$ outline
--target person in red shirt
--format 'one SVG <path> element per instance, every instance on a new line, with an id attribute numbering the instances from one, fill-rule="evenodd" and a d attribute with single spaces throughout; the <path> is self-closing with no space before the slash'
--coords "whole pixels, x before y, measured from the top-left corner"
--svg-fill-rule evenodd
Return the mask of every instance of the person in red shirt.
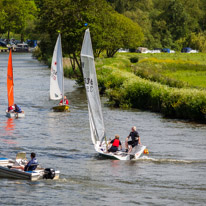
<path id="1" fill-rule="evenodd" d="M 110 147 L 112 148 L 108 149 L 108 152 L 116 152 L 120 146 L 121 151 L 122 149 L 121 141 L 119 139 L 119 135 L 115 135 L 115 139 L 114 139 L 110 142 L 108 143 L 113 145 Z"/>
<path id="2" fill-rule="evenodd" d="M 9 106 L 8 108 L 8 112 L 14 112 L 15 107 L 13 106 Z"/>
<path id="3" fill-rule="evenodd" d="M 64 96 L 64 105 L 68 105 L 69 103 L 69 102 L 66 96 Z M 61 100 L 59 104 L 59 105 L 63 105 L 62 102 L 63 104 L 63 100 Z"/>

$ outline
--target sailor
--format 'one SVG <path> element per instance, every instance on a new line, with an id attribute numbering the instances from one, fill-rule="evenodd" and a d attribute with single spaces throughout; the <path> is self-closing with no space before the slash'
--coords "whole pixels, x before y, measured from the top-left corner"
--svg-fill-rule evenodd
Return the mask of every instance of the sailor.
<path id="1" fill-rule="evenodd" d="M 9 106 L 8 108 L 8 112 L 14 112 L 15 107 L 13 106 Z"/>
<path id="2" fill-rule="evenodd" d="M 68 105 L 69 103 L 69 102 L 66 96 L 64 96 L 64 105 Z M 62 99 L 59 104 L 60 105 L 62 105 L 63 101 Z"/>
<path id="3" fill-rule="evenodd" d="M 120 149 L 122 149 L 121 141 L 119 139 L 119 135 L 115 135 L 115 139 L 114 139 L 110 142 L 108 143 L 113 145 L 110 147 L 112 148 L 108 149 L 108 152 L 116 152 L 120 146 Z"/>
<path id="4" fill-rule="evenodd" d="M 134 125 L 131 129 L 131 131 L 127 138 L 126 137 L 125 146 L 126 151 L 125 149 L 125 151 L 130 153 L 131 152 L 133 147 L 138 146 L 136 145 L 141 144 L 139 135 L 137 131 L 136 132 L 136 128 Z M 130 139 L 132 140 L 128 141 L 130 137 L 132 138 Z M 128 152 L 128 148 L 129 146 L 129 150 Z"/>
<path id="5" fill-rule="evenodd" d="M 15 104 L 14 105 L 15 109 L 13 110 L 18 113 L 22 113 L 21 107 L 19 105 Z"/>
<path id="6" fill-rule="evenodd" d="M 38 162 L 36 158 L 36 154 L 32 152 L 31 155 L 31 159 L 24 168 L 24 171 L 32 171 L 36 169 L 38 164 Z"/>

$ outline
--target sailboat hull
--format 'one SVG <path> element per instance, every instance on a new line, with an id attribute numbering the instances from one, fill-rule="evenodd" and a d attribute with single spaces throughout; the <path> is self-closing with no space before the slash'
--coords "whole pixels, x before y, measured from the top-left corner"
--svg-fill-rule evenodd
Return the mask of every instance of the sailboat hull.
<path id="1" fill-rule="evenodd" d="M 101 155 L 105 157 L 110 159 L 125 160 L 135 160 L 139 159 L 142 154 L 143 154 L 145 149 L 146 149 L 146 146 L 142 145 L 137 145 L 139 146 L 134 147 L 131 153 L 127 153 L 123 151 L 118 151 L 114 153 L 112 152 L 107 152 L 106 147 L 106 145 L 104 141 L 102 144 L 100 148 L 99 144 L 100 144 L 99 142 L 94 145 L 95 146 L 95 150 Z"/>
<path id="2" fill-rule="evenodd" d="M 69 106 L 67 105 L 59 105 L 52 108 L 55 112 L 64 112 L 69 111 Z"/>
<path id="3" fill-rule="evenodd" d="M 25 117 L 25 114 L 23 110 L 21 113 L 13 112 L 8 112 L 8 110 L 6 110 L 6 116 L 9 118 L 20 118 Z"/>

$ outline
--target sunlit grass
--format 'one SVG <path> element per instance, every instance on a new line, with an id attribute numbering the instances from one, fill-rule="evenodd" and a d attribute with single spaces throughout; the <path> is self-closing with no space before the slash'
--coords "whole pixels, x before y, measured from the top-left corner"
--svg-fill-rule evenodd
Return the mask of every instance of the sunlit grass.
<path id="1" fill-rule="evenodd" d="M 101 92 L 105 92 L 108 95 L 110 104 L 117 107 L 122 107 L 126 108 L 131 107 L 145 109 L 163 113 L 165 116 L 189 119 L 205 122 L 206 118 L 206 68 L 206 54 L 180 54 L 152 54 L 122 53 L 117 55 L 113 58 L 102 58 L 96 59 L 96 65 L 99 85 L 101 89 Z M 137 63 L 131 63 L 129 59 L 135 57 L 139 58 L 138 59 Z"/>
<path id="2" fill-rule="evenodd" d="M 147 79 L 151 81 L 158 82 L 174 87 L 186 87 L 206 88 L 205 74 L 206 70 L 206 53 L 189 54 L 181 53 L 170 54 L 166 53 L 154 54 L 149 54 L 127 53 L 117 53 L 114 58 L 101 58 L 96 60 L 97 69 L 103 66 L 108 66 L 112 68 L 119 68 L 117 69 L 133 72 L 142 78 Z M 140 60 L 136 63 L 131 63 L 129 59 L 132 57 L 136 57 Z"/>

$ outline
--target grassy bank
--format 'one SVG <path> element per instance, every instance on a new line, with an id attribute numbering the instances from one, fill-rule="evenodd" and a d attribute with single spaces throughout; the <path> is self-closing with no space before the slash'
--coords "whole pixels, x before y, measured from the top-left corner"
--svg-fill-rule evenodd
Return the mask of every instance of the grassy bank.
<path id="1" fill-rule="evenodd" d="M 206 56 L 205 54 L 152 54 L 148 55 L 144 54 L 133 54 L 118 54 L 115 58 L 107 59 L 102 58 L 96 59 L 96 63 L 99 85 L 102 91 L 106 92 L 109 98 L 109 103 L 114 106 L 119 107 L 131 107 L 149 110 L 162 113 L 166 116 L 174 118 L 180 118 L 206 122 L 206 77 L 206 66 L 205 62 Z M 136 63 L 131 63 L 130 59 L 135 56 L 140 60 Z"/>

